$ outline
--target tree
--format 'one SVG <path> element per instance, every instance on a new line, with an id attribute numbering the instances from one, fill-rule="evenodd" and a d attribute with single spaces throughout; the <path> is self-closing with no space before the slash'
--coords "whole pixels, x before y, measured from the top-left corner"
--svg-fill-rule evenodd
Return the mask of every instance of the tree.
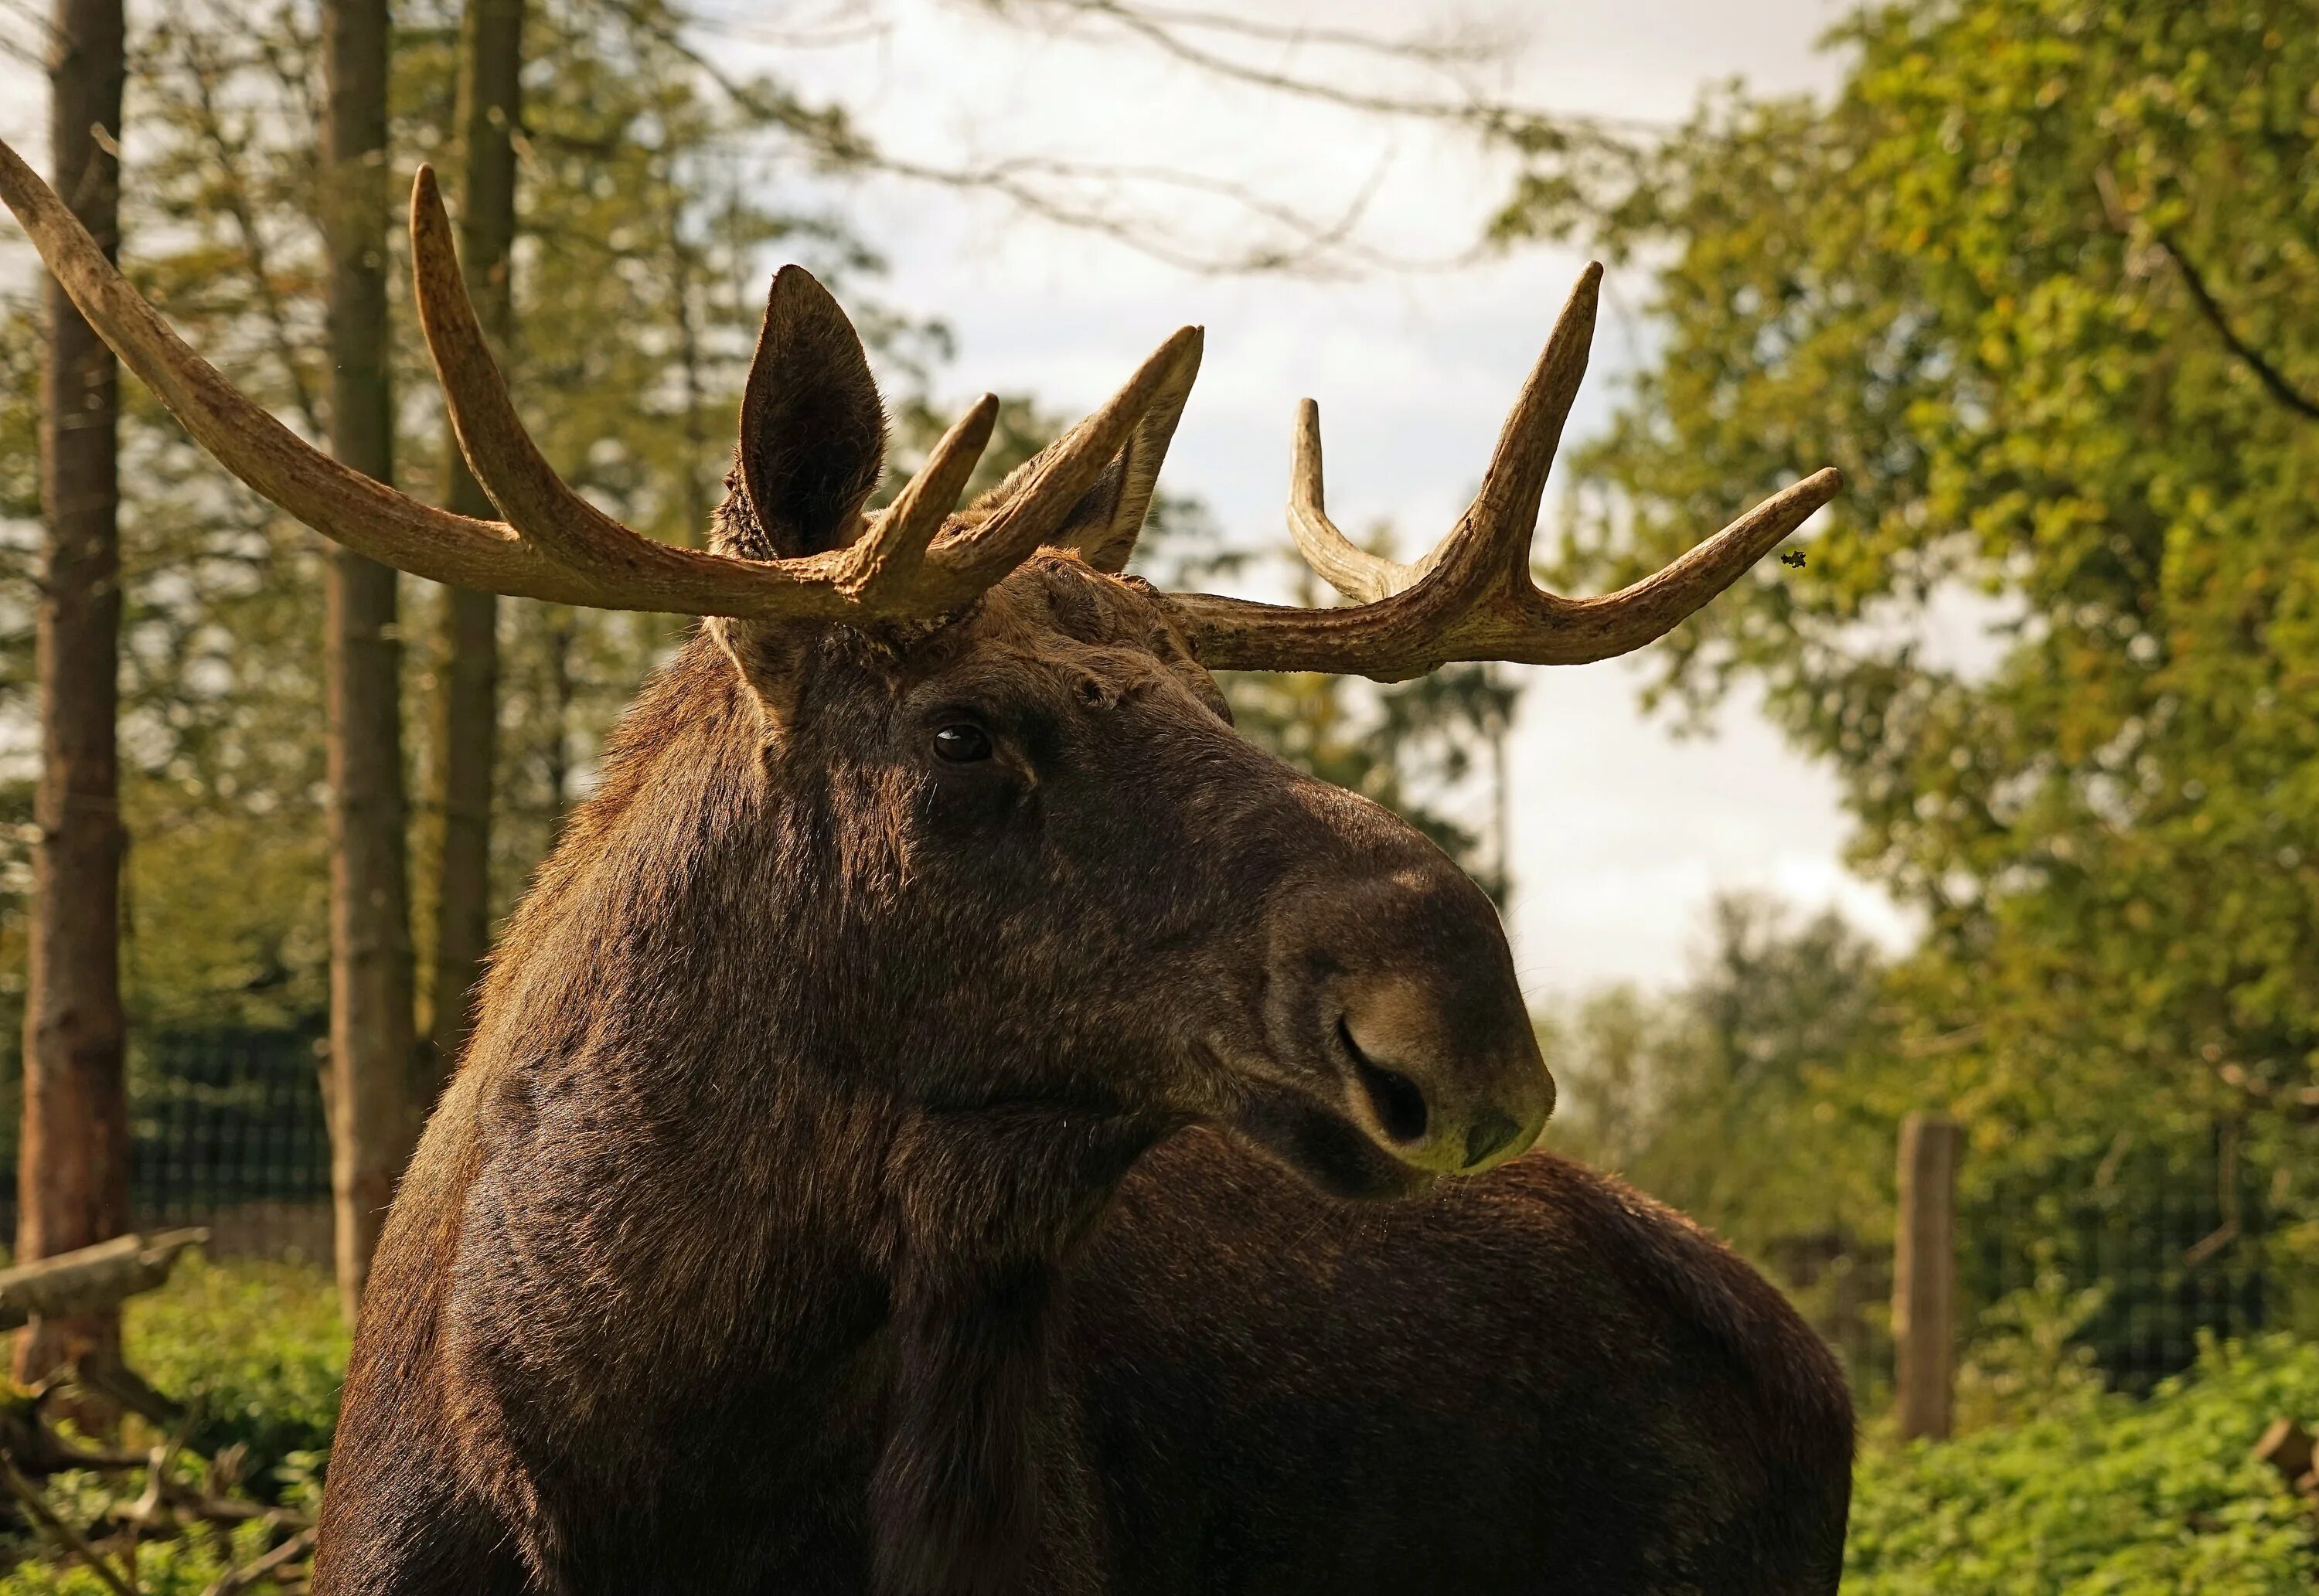
<path id="1" fill-rule="evenodd" d="M 452 590 L 445 594 L 434 756 L 435 802 L 439 814 L 429 1041 L 435 1075 L 448 1071 L 464 1048 L 471 994 L 490 943 L 492 809 L 499 709 L 499 605 L 495 595 Z M 510 343 L 514 298 L 510 280 L 516 220 L 515 133 L 519 126 L 524 0 L 470 0 L 463 18 L 455 119 L 460 179 L 456 186 L 463 268 L 484 329 L 503 352 Z M 446 507 L 485 519 L 496 514 L 451 437 L 442 446 Z"/>
<path id="2" fill-rule="evenodd" d="M 2083 1188 L 2122 1146 L 2206 1147 L 2224 1135 L 2238 1162 L 2278 1172 L 2277 1237 L 2310 1278 L 2319 1238 L 2306 1169 L 2319 1147 L 2319 34 L 2298 0 L 2092 7 L 2058 0 L 1917 0 L 1866 12 L 1835 35 L 1849 68 L 1831 104 L 1720 92 L 1666 141 L 1575 161 L 1542 150 L 1502 223 L 1504 235 L 1584 233 L 1663 262 L 1655 305 L 1667 335 L 1608 438 L 1583 459 L 1592 506 L 1566 564 L 1605 583 L 1642 570 L 1689 538 L 1702 509 L 1803 464 L 1837 464 L 1848 479 L 1799 570 L 1769 566 L 1656 650 L 1661 692 L 1695 706 L 1752 677 L 1797 742 L 1840 771 L 1858 826 L 1852 858 L 1926 913 L 1930 935 L 1893 987 L 1906 1022 L 1889 1068 L 1851 1087 L 1854 1099 L 1952 1107 L 1972 1123 L 1965 1202 L 2006 1179 Z M 1929 604 L 1958 586 L 1994 599 L 2001 657 L 1987 671 L 1945 663 L 1919 635 Z"/>
<path id="3" fill-rule="evenodd" d="M 121 617 L 116 361 L 53 281 L 47 286 L 48 340 L 42 369 L 42 486 L 50 537 L 37 623 L 42 759 L 33 815 L 39 830 L 28 943 L 18 1256 L 35 1259 L 102 1240 L 129 1230 L 128 1124 L 119 959 L 121 873 L 125 838 L 119 814 L 116 725 Z M 118 251 L 120 200 L 119 141 L 124 72 L 124 20 L 120 0 L 57 0 L 50 68 L 52 156 L 57 190 L 108 253 Z M 117 1312 L 33 1324 L 17 1343 L 18 1378 L 33 1379 L 72 1357 L 118 1352 Z"/>
<path id="4" fill-rule="evenodd" d="M 326 581 L 331 913 L 330 1051 L 326 1097 L 331 1119 L 337 1266 L 343 1312 L 353 1323 L 376 1239 L 416 1128 L 412 1100 L 415 1045 L 406 852 L 396 572 L 334 547 Z M 391 400 L 386 284 L 390 25 L 385 0 L 323 0 L 322 46 L 326 101 L 320 203 L 328 249 L 328 341 L 331 363 L 329 444 L 338 460 L 383 482 L 393 480 L 394 430 Z"/>

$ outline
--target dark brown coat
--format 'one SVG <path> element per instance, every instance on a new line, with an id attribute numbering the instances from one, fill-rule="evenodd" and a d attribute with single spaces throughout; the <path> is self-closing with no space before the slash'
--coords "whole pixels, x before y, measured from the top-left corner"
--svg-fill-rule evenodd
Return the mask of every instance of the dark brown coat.
<path id="1" fill-rule="evenodd" d="M 1440 1186 L 1401 1158 L 1342 1057 L 1315 1050 L 1319 1003 L 1401 979 L 1396 1055 L 1438 1101 L 1524 1091 L 1540 1075 L 1494 914 L 1431 846 L 1382 810 L 1304 778 L 1237 739 L 1210 684 L 1140 589 L 1059 555 L 1037 559 L 951 627 L 895 649 L 835 628 L 810 643 L 703 633 L 646 691 L 510 933 L 488 987 L 476 1039 L 396 1200 L 361 1325 L 325 1507 L 320 1596 L 395 1591 L 1384 1590 L 1806 1591 L 1834 1589 L 1848 1474 L 1850 1413 L 1829 1357 L 1769 1287 L 1680 1219 L 1540 1155 Z M 946 770 L 918 744 L 962 714 L 992 729 L 997 758 Z M 755 681 L 781 672 L 779 725 Z"/>

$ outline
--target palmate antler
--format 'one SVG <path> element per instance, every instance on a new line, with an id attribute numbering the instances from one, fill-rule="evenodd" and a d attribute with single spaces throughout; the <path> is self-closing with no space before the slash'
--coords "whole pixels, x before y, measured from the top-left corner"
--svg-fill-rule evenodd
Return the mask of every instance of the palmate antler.
<path id="1" fill-rule="evenodd" d="M 949 429 L 916 478 L 841 546 L 787 559 L 751 559 L 681 548 L 643 537 L 602 513 L 558 477 L 524 430 L 466 294 L 432 171 L 419 170 L 411 207 L 414 297 L 462 449 L 505 522 L 476 520 L 425 505 L 344 466 L 298 437 L 190 350 L 115 269 L 68 209 L 5 143 L 0 143 L 0 194 L 92 326 L 225 468 L 296 518 L 358 553 L 423 577 L 470 589 L 597 607 L 756 619 L 870 623 L 953 615 L 1051 539 L 1133 438 L 1153 446 L 1133 470 L 1143 493 L 1199 362 L 1200 333 L 1187 327 L 1169 338 L 1110 401 L 1011 478 L 1002 504 L 966 521 L 952 510 L 991 434 L 997 401 L 987 394 Z M 1628 653 L 1660 636 L 1723 590 L 1838 491 L 1838 473 L 1827 469 L 1771 498 L 1654 576 L 1602 599 L 1568 600 L 1534 586 L 1528 558 L 1548 471 L 1586 365 L 1601 268 L 1588 267 L 1507 420 L 1479 494 L 1439 546 L 1412 566 L 1356 549 L 1325 514 L 1315 407 L 1304 404 L 1296 442 L 1289 523 L 1306 561 L 1355 604 L 1313 610 L 1190 592 L 1166 595 L 1205 663 L 1217 668 L 1321 671 L 1398 681 L 1461 659 L 1575 663 Z M 767 323 L 821 288 L 793 266 L 776 276 Z M 1098 563 L 1114 570 L 1125 550 L 1112 547 Z"/>

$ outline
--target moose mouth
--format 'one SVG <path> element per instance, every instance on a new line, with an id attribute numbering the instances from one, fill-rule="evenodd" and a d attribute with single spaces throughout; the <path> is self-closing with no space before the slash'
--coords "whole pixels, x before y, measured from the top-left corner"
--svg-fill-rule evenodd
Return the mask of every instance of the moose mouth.
<path id="1" fill-rule="evenodd" d="M 1360 1200 L 1393 1199 L 1413 1195 L 1435 1186 L 1439 1177 L 1395 1157 L 1380 1144 L 1376 1136 L 1340 1108 L 1298 1091 L 1268 1087 L 1248 1096 L 1228 1126 L 1248 1143 L 1332 1195 Z"/>

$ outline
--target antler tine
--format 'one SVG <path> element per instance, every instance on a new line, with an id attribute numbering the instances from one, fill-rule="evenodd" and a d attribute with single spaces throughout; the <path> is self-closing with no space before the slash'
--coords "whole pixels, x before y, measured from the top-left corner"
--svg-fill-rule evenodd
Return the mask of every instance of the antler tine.
<path id="1" fill-rule="evenodd" d="M 1412 568 L 1358 548 L 1330 518 L 1325 509 L 1322 443 L 1317 402 L 1308 397 L 1299 401 L 1292 455 L 1288 520 L 1293 538 L 1307 564 L 1342 595 L 1363 603 L 1383 599 L 1411 586 L 1420 574 Z"/>
<path id="2" fill-rule="evenodd" d="M 1584 372 L 1599 301 L 1600 266 L 1590 264 L 1579 279 L 1503 428 L 1480 491 L 1457 526 L 1425 559 L 1407 566 L 1360 552 L 1328 518 L 1323 507 L 1317 411 L 1308 400 L 1301 410 L 1292 471 L 1290 527 L 1308 563 L 1341 592 L 1363 602 L 1328 610 L 1269 606 L 1203 594 L 1169 595 L 1203 660 L 1214 668 L 1351 672 L 1394 681 L 1460 660 L 1501 660 L 1533 663 L 1581 663 L 1630 652 L 1664 635 L 1727 587 L 1841 489 L 1840 474 L 1827 469 L 1776 494 L 1658 573 L 1615 594 L 1578 601 L 1540 591 L 1529 576 L 1529 549 L 1547 476 Z"/>
<path id="3" fill-rule="evenodd" d="M 0 197 L 14 214 L 55 277 L 98 334 L 224 468 L 273 503 L 358 554 L 437 581 L 474 589 L 570 603 L 598 602 L 589 583 L 545 558 L 506 526 L 453 514 L 408 498 L 340 463 L 311 446 L 242 393 L 184 343 L 112 264 L 71 212 L 5 141 L 0 143 Z"/>
<path id="4" fill-rule="evenodd" d="M 1052 537 L 1070 510 L 1109 465 L 1158 394 L 1179 378 L 1182 366 L 1197 365 L 1203 338 L 1199 329 L 1186 327 L 1170 336 L 1106 403 L 1078 424 L 1042 456 L 1006 504 L 980 524 L 952 534 L 929 550 L 928 565 L 940 568 L 951 581 L 975 591 L 990 586 Z"/>
<path id="5" fill-rule="evenodd" d="M 414 178 L 410 218 L 415 305 L 456 433 L 478 482 L 517 530 L 552 559 L 592 581 L 603 594 L 591 601 L 617 607 L 753 618 L 860 618 L 862 607 L 835 585 L 844 570 L 844 550 L 799 560 L 753 561 L 683 549 L 642 536 L 601 512 L 563 481 L 536 446 L 518 414 L 465 287 L 448 221 L 431 167 L 420 166 Z"/>
<path id="6" fill-rule="evenodd" d="M 1000 406 L 996 395 L 986 393 L 944 433 L 918 471 L 851 548 L 851 569 L 844 583 L 868 606 L 907 591 L 919 581 L 927 548 L 943 527 L 988 446 Z"/>
<path id="7" fill-rule="evenodd" d="M 1545 486 L 1569 413 L 1586 371 L 1596 320 L 1602 268 L 1591 261 L 1581 274 L 1504 422 L 1479 491 L 1456 529 L 1417 569 L 1423 574 L 1448 564 L 1457 556 L 1458 542 L 1470 540 L 1485 558 L 1493 558 L 1510 584 L 1529 591 L 1529 559 Z"/>

